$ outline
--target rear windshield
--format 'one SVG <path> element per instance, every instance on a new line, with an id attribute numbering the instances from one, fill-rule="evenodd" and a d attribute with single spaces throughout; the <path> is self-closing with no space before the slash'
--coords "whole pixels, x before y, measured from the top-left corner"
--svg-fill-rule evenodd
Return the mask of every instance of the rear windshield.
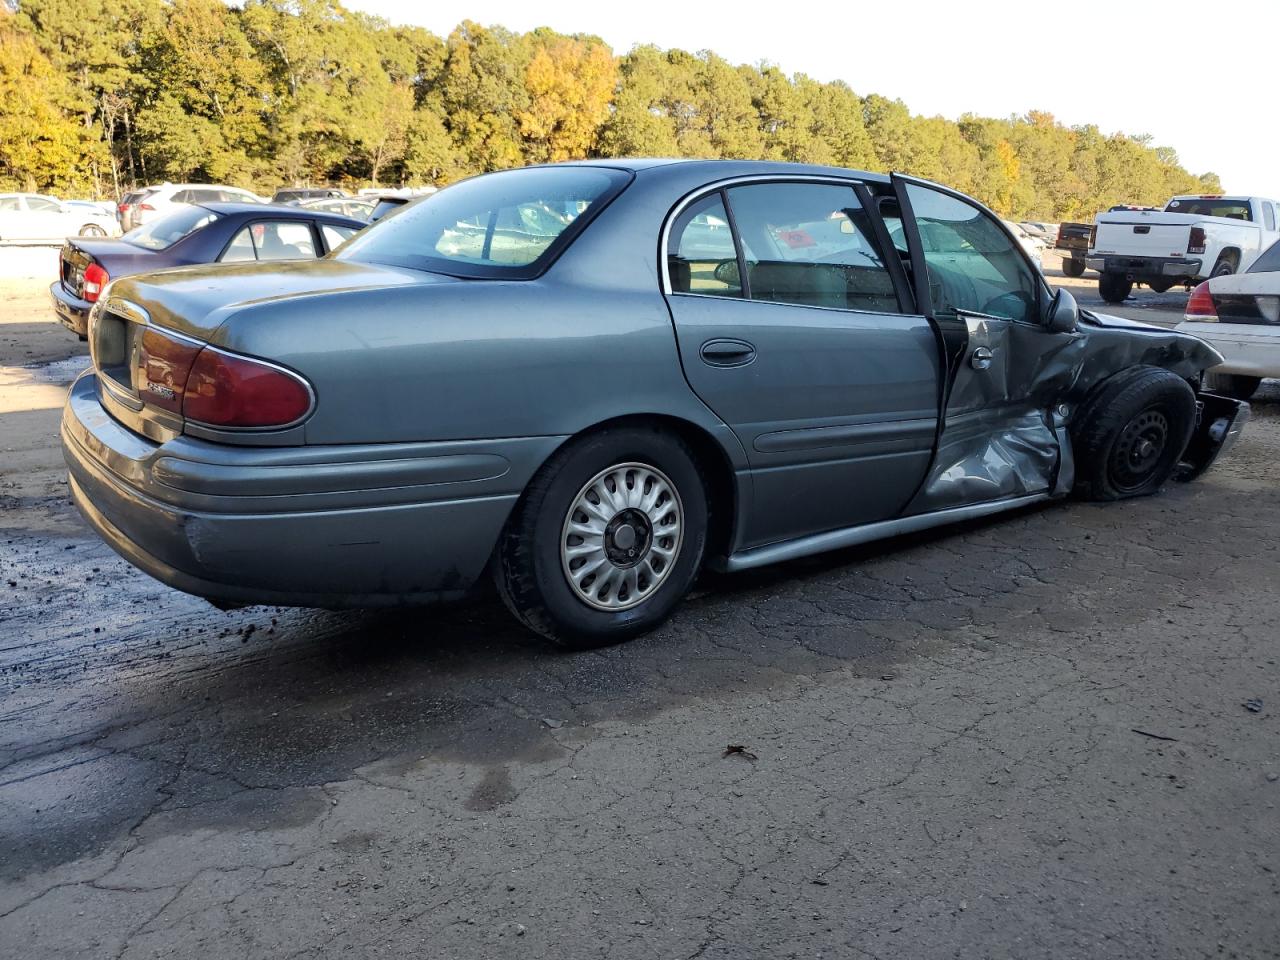
<path id="1" fill-rule="evenodd" d="M 536 167 L 484 175 L 461 182 L 411 204 L 349 241 L 335 258 L 402 266 L 463 277 L 525 279 L 539 275 L 598 211 L 630 182 L 629 173 L 605 167 L 576 166 L 568 167 Z"/>
<path id="2" fill-rule="evenodd" d="M 1264 251 L 1254 263 L 1248 268 L 1247 273 L 1257 273 L 1280 272 L 1280 241 L 1277 241 Z"/>
<path id="3" fill-rule="evenodd" d="M 199 229 L 219 219 L 217 214 L 203 207 L 192 205 L 184 205 L 173 212 L 135 229 L 125 234 L 122 239 L 136 246 L 151 250 L 163 250 Z"/>
<path id="4" fill-rule="evenodd" d="M 1169 202 L 1165 212 L 1203 216 L 1224 217 L 1248 221 L 1252 220 L 1249 202 L 1242 200 L 1210 199 L 1174 199 Z"/>

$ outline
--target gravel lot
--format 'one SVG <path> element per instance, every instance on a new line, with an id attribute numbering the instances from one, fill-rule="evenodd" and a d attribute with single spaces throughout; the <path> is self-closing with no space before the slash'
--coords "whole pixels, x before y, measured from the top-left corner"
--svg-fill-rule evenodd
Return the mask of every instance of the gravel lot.
<path id="1" fill-rule="evenodd" d="M 1280 590 L 1280 388 L 1268 382 L 1240 447 L 1202 481 L 1124 505 L 1065 503 L 739 576 L 709 579 L 663 631 L 621 648 L 579 655 L 554 654 L 516 630 L 495 603 L 432 611 L 344 615 L 258 608 L 226 614 L 138 575 L 92 536 L 67 502 L 55 439 L 61 386 L 85 360 L 82 347 L 54 323 L 40 282 L 0 279 L 0 625 L 0 956 L 58 957 L 851 958 L 1280 958 Z M 1119 313 L 1175 323 L 1183 298 L 1143 291 Z M 1070 284 L 1096 307 L 1091 274 Z"/>

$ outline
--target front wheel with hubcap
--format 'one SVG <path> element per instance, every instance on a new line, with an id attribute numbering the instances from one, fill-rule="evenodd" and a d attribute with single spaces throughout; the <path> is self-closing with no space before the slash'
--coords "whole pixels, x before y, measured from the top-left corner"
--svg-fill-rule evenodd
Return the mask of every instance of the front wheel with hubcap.
<path id="1" fill-rule="evenodd" d="M 105 229 L 98 225 L 94 224 L 86 224 L 79 230 L 79 235 L 83 237 L 104 237 L 107 235 Z"/>
<path id="2" fill-rule="evenodd" d="M 645 427 L 616 427 L 578 438 L 557 452 L 532 480 L 502 534 L 495 556 L 495 579 L 506 606 L 530 629 L 566 647 L 589 648 L 619 642 L 653 629 L 665 620 L 696 578 L 705 551 L 708 513 L 705 484 L 695 454 L 679 436 Z"/>

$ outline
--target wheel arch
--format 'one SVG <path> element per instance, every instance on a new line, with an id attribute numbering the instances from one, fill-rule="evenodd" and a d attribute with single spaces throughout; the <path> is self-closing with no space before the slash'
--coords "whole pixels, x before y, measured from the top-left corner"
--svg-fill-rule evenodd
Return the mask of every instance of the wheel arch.
<path id="1" fill-rule="evenodd" d="M 1242 252 L 1240 248 L 1233 246 L 1226 246 L 1220 252 L 1215 264 L 1225 259 L 1231 260 L 1238 271 L 1242 261 Z"/>
<path id="2" fill-rule="evenodd" d="M 658 428 L 678 435 L 695 454 L 700 470 L 708 480 L 708 557 L 726 556 L 732 551 L 747 490 L 741 487 L 746 482 L 734 467 L 732 454 L 722 441 L 703 425 L 689 419 L 668 413 L 646 412 L 620 415 L 604 419 L 583 427 L 565 438 L 556 450 L 578 439 L 611 428 L 641 427 Z"/>

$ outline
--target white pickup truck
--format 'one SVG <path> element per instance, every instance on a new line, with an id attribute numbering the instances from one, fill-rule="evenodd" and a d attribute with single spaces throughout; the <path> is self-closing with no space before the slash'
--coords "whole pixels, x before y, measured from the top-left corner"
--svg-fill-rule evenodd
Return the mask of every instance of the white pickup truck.
<path id="1" fill-rule="evenodd" d="M 1086 264 L 1100 273 L 1099 294 L 1107 303 L 1121 303 L 1129 296 L 1135 283 L 1145 283 L 1160 294 L 1180 283 L 1188 287 L 1201 280 L 1245 270 L 1280 234 L 1280 205 L 1267 198 L 1203 195 L 1173 197 L 1162 211 L 1121 211 L 1097 215 Z"/>

